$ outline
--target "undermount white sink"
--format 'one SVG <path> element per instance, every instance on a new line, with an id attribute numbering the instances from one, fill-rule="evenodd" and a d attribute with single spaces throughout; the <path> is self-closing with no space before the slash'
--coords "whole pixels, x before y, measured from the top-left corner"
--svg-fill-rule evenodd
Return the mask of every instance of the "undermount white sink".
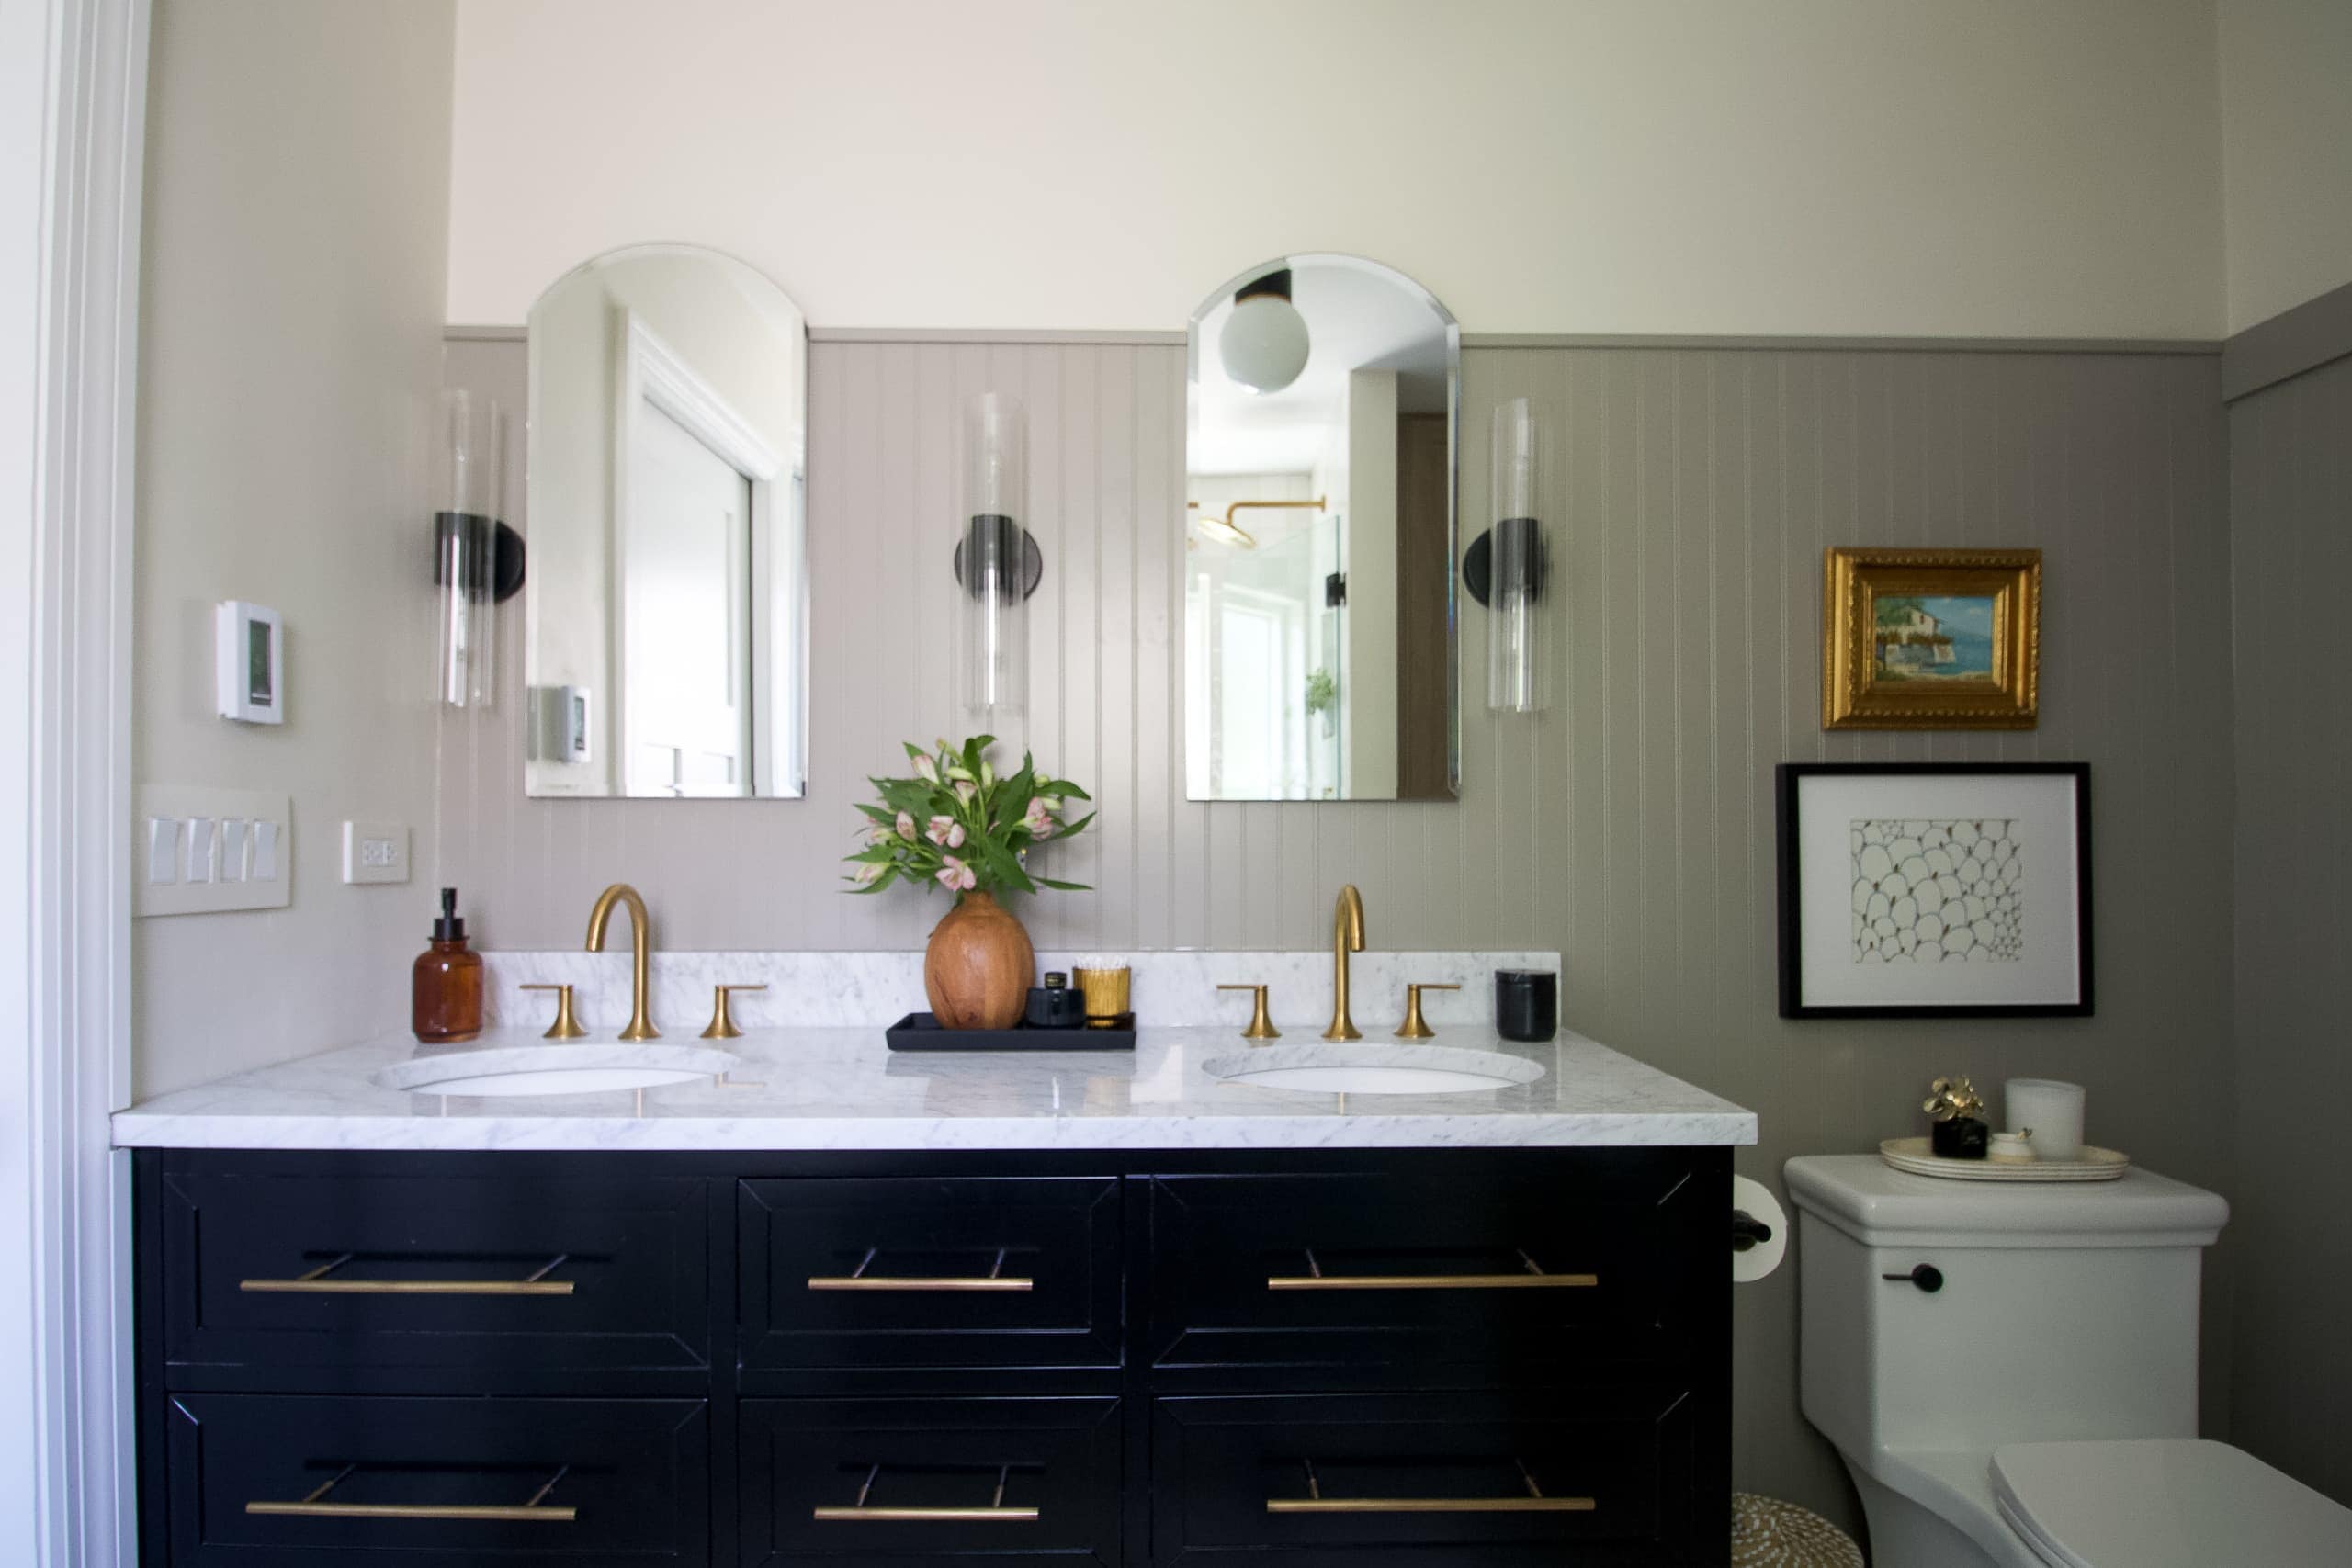
<path id="1" fill-rule="evenodd" d="M 729 1053 L 695 1047 L 638 1044 L 586 1043 L 458 1052 L 401 1063 L 376 1075 L 378 1087 L 442 1096 L 542 1096 L 650 1089 L 715 1077 L 738 1065 L 739 1059 Z"/>
<path id="2" fill-rule="evenodd" d="M 1205 1061 L 1202 1070 L 1225 1082 L 1260 1088 L 1321 1093 L 1433 1095 L 1507 1089 L 1537 1080 L 1546 1070 L 1537 1063 L 1505 1054 L 1453 1047 L 1374 1043 L 1268 1047 Z"/>

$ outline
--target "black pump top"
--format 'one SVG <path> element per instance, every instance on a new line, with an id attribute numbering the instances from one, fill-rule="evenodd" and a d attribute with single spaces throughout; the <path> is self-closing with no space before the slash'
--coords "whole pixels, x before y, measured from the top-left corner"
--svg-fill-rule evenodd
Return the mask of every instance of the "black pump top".
<path id="1" fill-rule="evenodd" d="M 463 942 L 466 937 L 465 921 L 456 914 L 457 891 L 453 886 L 440 889 L 441 914 L 434 923 L 432 939 L 435 942 Z"/>

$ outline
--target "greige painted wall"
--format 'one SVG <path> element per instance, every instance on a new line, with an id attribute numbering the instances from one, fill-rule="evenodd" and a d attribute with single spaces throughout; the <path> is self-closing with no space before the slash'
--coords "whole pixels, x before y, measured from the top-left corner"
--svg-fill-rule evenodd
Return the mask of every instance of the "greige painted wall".
<path id="1" fill-rule="evenodd" d="M 2352 1288 L 2352 1217 L 2339 1158 L 2341 1111 L 2352 1087 L 2346 1019 L 2352 961 L 2352 688 L 2341 636 L 2346 584 L 2352 582 L 2352 356 L 2234 402 L 2228 416 L 2236 636 L 2237 1166 L 2233 1227 L 2239 1274 L 2233 1431 L 2250 1450 L 2339 1499 L 2352 1504 L 2352 1437 L 2340 1416 L 2352 1405 L 2352 1340 L 2343 1332 L 2344 1301 Z"/>
<path id="2" fill-rule="evenodd" d="M 339 821 L 350 818 L 426 823 L 433 798 L 429 509 L 447 229 L 447 141 L 453 17 L 448 0 L 304 6 L 279 0 L 163 0 L 153 16 L 141 336 L 134 649 L 134 763 L 139 782 L 282 790 L 292 796 L 292 904 L 285 910 L 148 919 L 134 922 L 134 1077 L 140 1097 L 380 1033 L 406 1021 L 406 964 L 427 935 L 429 902 L 416 887 L 345 887 L 338 882 Z M 233 724 L 213 714 L 213 604 L 228 597 L 264 603 L 286 616 L 287 718 L 278 728 Z"/>
<path id="3" fill-rule="evenodd" d="M 854 901 L 829 893 L 861 773 L 894 765 L 896 741 L 953 725 L 944 680 L 952 510 L 947 441 L 960 392 L 995 384 L 1030 403 L 1035 515 L 1048 570 L 1035 609 L 1033 729 L 1042 759 L 1100 788 L 1106 821 L 1060 867 L 1102 891 L 1037 903 L 1033 922 L 1049 945 L 1312 947 L 1326 942 L 1335 887 L 1359 882 L 1377 948 L 1556 946 L 1566 955 L 1566 1015 L 1576 1027 L 1758 1110 L 1765 1140 L 1738 1167 L 1776 1185 L 1782 1159 L 1915 1130 L 1926 1079 L 1939 1073 L 2061 1075 L 2089 1085 L 2093 1134 L 2165 1173 L 2228 1189 L 2230 1067 L 2230 615 L 2222 411 L 2212 357 L 2107 355 L 1474 348 L 1464 355 L 1464 453 L 1484 454 L 1493 404 L 1523 392 L 1545 403 L 1557 455 L 1544 481 L 1566 537 L 1556 706 L 1530 724 L 1467 709 L 1460 805 L 1193 805 L 1182 799 L 1178 648 L 1183 355 L 1172 347 L 819 343 L 811 351 L 811 530 L 818 592 L 812 794 L 805 803 L 526 802 L 511 719 L 444 736 L 442 864 L 470 890 L 488 942 L 515 948 L 577 942 L 594 890 L 617 876 L 647 888 L 666 946 L 912 947 L 943 907 L 910 895 Z M 2095 765 L 2100 1015 L 2089 1021 L 1783 1022 L 1775 1015 L 1770 765 L 1813 759 L 2086 759 Z M 1830 543 L 2039 545 L 2046 550 L 2041 728 L 2008 736 L 1823 734 L 1816 702 L 1820 553 Z M 1738 1483 L 1848 1516 L 1846 1483 L 1795 1405 L 1793 1269 L 1737 1295 Z M 450 379 L 521 398 L 520 344 L 453 344 Z M 2226 1422 L 2228 1291 L 2209 1291 L 2208 1422 Z M 1464 660 L 1476 696 L 1485 625 L 1465 602 Z M 1464 469 L 1462 515 L 1484 516 L 1486 464 Z"/>

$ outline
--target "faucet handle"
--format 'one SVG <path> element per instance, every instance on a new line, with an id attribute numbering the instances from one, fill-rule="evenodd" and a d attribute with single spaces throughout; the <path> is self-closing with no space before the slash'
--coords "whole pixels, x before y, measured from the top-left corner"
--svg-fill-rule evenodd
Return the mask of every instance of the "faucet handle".
<path id="1" fill-rule="evenodd" d="M 741 991 L 764 991 L 768 987 L 763 983 L 718 985 L 714 988 L 714 1012 L 710 1022 L 699 1038 L 706 1039 L 730 1039 L 740 1037 L 743 1032 L 731 1019 L 729 1009 L 730 993 Z"/>
<path id="2" fill-rule="evenodd" d="M 1269 1011 L 1269 985 L 1261 983 L 1220 983 L 1216 987 L 1221 990 L 1248 991 L 1254 993 L 1254 1007 L 1252 1019 L 1243 1032 L 1243 1039 L 1269 1040 L 1280 1037 L 1279 1031 L 1272 1025 Z"/>
<path id="3" fill-rule="evenodd" d="M 1398 1039 L 1427 1039 L 1434 1037 L 1434 1031 L 1428 1026 L 1422 1015 L 1421 998 L 1424 991 L 1457 991 L 1463 988 L 1459 983 L 1424 983 L 1408 984 L 1406 1016 L 1396 1031 Z"/>
<path id="4" fill-rule="evenodd" d="M 588 1032 L 578 1023 L 574 1011 L 573 985 L 567 983 L 528 983 L 518 987 L 525 990 L 554 991 L 558 997 L 555 1021 L 542 1037 L 552 1040 L 568 1040 L 586 1037 Z"/>

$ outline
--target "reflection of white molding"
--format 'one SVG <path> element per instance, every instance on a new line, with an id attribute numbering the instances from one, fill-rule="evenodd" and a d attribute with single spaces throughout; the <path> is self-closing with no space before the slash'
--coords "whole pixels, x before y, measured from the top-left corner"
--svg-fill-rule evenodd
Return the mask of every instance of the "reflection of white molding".
<path id="1" fill-rule="evenodd" d="M 636 397 L 653 403 L 741 472 L 756 480 L 774 480 L 784 465 L 774 450 L 735 410 L 633 312 L 625 309 L 625 376 Z"/>
<path id="2" fill-rule="evenodd" d="M 616 340 L 609 551 L 611 699 L 605 705 L 605 766 L 613 795 L 628 795 L 628 694 L 626 622 L 628 457 L 637 410 L 650 404 L 745 477 L 749 489 L 752 613 L 750 619 L 750 750 L 745 760 L 756 795 L 797 797 L 805 793 L 807 750 L 805 686 L 807 676 L 806 544 L 797 462 L 788 463 L 729 402 L 628 306 L 613 308 Z M 799 652 L 797 671 L 787 671 L 776 661 L 776 652 Z M 779 483 L 785 487 L 784 507 L 777 506 Z"/>

